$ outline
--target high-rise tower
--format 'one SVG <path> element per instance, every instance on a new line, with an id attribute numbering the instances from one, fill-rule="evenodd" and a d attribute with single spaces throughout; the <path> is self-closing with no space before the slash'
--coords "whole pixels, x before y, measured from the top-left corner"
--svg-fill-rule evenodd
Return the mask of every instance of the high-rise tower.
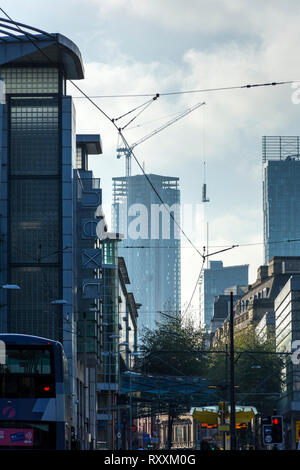
<path id="1" fill-rule="evenodd" d="M 114 230 L 123 234 L 125 238 L 120 245 L 119 250 L 125 259 L 136 301 L 142 305 L 139 315 L 139 335 L 144 327 L 155 328 L 155 321 L 160 320 L 162 310 L 169 315 L 180 313 L 180 237 L 174 219 L 179 223 L 180 215 L 180 201 L 179 178 L 149 174 L 147 178 L 143 175 L 113 178 L 113 218 Z M 167 206 L 168 211 L 164 206 L 153 189 L 153 186 Z M 169 211 L 173 216 L 170 217 Z"/>
<path id="2" fill-rule="evenodd" d="M 300 256 L 300 242 L 293 242 L 288 240 L 300 239 L 300 220 L 299 216 L 300 210 L 300 140 L 299 136 L 264 136 L 262 140 L 263 184 L 263 204 L 264 226 L 264 260 L 266 265 L 273 256 Z"/>

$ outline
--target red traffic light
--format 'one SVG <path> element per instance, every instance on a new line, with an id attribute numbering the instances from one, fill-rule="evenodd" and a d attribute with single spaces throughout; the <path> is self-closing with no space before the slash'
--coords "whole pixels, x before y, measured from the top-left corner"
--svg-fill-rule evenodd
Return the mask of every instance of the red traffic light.
<path id="1" fill-rule="evenodd" d="M 272 424 L 271 431 L 272 439 L 272 443 L 282 443 L 283 441 L 283 420 L 282 416 L 272 416 Z"/>

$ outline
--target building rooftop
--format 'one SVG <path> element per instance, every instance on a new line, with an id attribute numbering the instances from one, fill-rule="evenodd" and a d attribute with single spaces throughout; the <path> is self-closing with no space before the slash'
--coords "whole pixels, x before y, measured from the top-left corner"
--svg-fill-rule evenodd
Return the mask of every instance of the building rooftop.
<path id="1" fill-rule="evenodd" d="M 30 26 L 0 18 L 0 66 L 22 65 L 27 64 L 29 66 L 33 64 L 57 66 L 61 68 L 64 74 L 67 79 L 84 79 L 84 69 L 80 52 L 77 46 L 68 38 L 58 33 L 49 33 Z"/>
<path id="2" fill-rule="evenodd" d="M 76 137 L 76 144 L 84 147 L 86 154 L 91 155 L 98 155 L 103 153 L 103 150 L 101 136 L 98 134 L 77 134 Z"/>
<path id="3" fill-rule="evenodd" d="M 292 161 L 299 160 L 300 154 L 300 136 L 263 136 L 262 141 L 262 159 L 263 163 L 270 161 Z"/>

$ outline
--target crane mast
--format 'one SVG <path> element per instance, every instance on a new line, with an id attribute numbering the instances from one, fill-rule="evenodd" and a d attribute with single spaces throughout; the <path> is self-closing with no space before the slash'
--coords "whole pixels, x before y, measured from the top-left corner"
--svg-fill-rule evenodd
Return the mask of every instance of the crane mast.
<path id="1" fill-rule="evenodd" d="M 149 139 L 153 136 L 165 129 L 200 107 L 206 104 L 205 102 L 200 102 L 189 108 L 179 115 L 166 123 L 155 130 L 146 135 L 136 142 L 129 148 L 117 148 L 117 158 L 121 158 L 124 154 L 126 161 L 126 177 L 131 176 L 131 158 L 133 149 L 138 145 L 144 142 Z"/>

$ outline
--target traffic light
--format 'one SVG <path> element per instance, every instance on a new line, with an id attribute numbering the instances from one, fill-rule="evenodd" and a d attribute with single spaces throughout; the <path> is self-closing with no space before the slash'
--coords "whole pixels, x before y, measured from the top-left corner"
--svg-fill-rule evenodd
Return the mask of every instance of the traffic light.
<path id="1" fill-rule="evenodd" d="M 263 439 L 263 443 L 266 445 L 270 445 L 272 442 L 272 425 L 270 424 L 263 424 L 263 431 L 262 435 Z"/>
<path id="2" fill-rule="evenodd" d="M 282 443 L 283 441 L 283 421 L 282 416 L 272 416 L 272 434 L 271 432 L 272 438 L 272 443 Z"/>

